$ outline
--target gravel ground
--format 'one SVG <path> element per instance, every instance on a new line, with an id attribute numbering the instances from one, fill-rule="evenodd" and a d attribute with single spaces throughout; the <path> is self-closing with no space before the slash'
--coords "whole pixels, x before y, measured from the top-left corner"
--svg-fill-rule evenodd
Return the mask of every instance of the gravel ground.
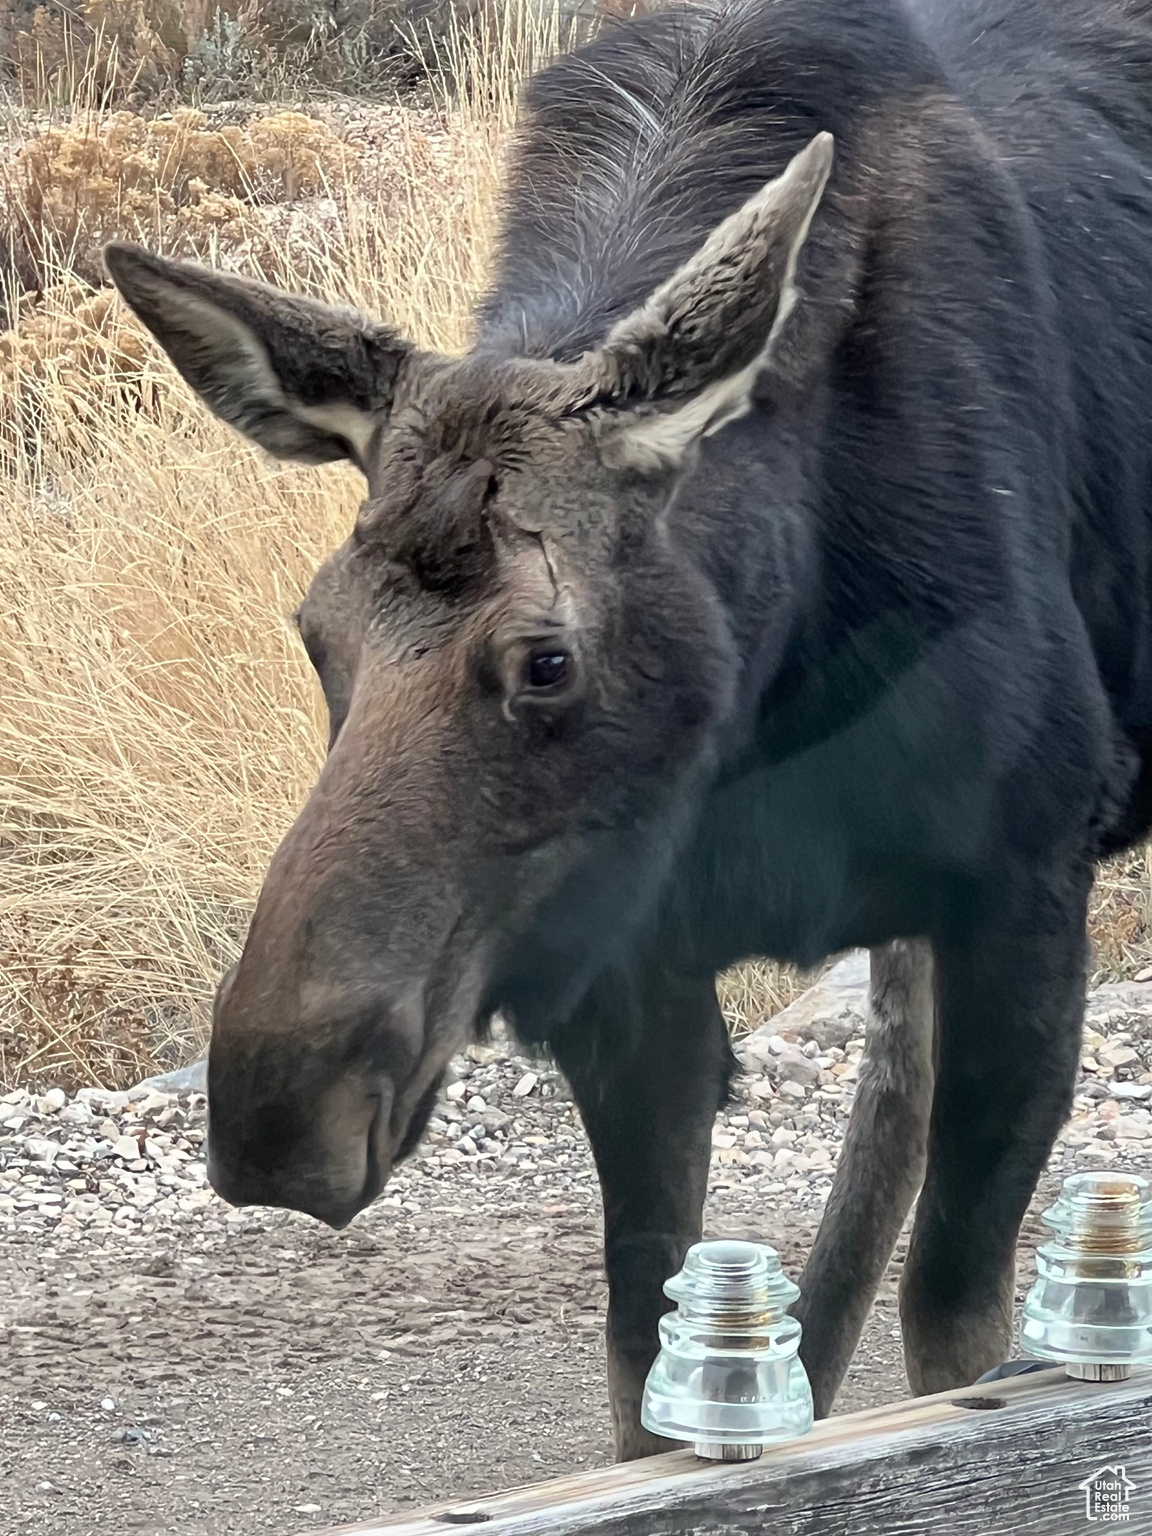
<path id="1" fill-rule="evenodd" d="M 159 1536 L 281 1536 L 550 1475 L 610 1459 L 601 1342 L 604 1296 L 598 1255 L 599 1208 L 592 1160 L 562 1077 L 498 1041 L 462 1057 L 419 1156 L 394 1177 L 385 1196 L 339 1235 L 293 1213 L 228 1209 L 207 1188 L 203 1163 L 204 1097 L 194 1093 L 10 1093 L 0 1099 L 0 1330 L 7 1360 L 0 1386 L 0 1536 L 82 1536 L 113 1531 Z M 827 1018 L 790 1013 L 754 1038 L 734 1103 L 716 1125 L 707 1230 L 774 1242 L 795 1276 L 829 1190 L 863 1044 L 853 1001 Z M 1126 985 L 1093 994 L 1077 1103 L 1025 1228 L 1020 1283 L 1028 1288 L 1039 1212 L 1067 1172 L 1101 1165 L 1148 1170 L 1152 1139 L 1152 986 Z M 895 1308 L 898 1253 L 838 1406 L 843 1411 L 904 1395 Z"/>

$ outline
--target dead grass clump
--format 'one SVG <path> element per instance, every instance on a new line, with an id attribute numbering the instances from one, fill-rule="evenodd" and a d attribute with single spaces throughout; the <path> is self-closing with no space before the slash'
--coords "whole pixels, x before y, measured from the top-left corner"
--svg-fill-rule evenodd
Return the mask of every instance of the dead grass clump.
<path id="1" fill-rule="evenodd" d="M 76 280 L 60 282 L 29 305 L 16 326 L 0 334 L 0 431 L 10 444 L 19 439 L 31 447 L 42 441 L 46 411 L 45 396 L 54 395 L 59 405 L 50 413 L 59 445 L 72 441 L 81 446 L 99 426 L 99 406 L 93 401 L 90 383 L 93 374 L 103 377 L 107 394 L 119 391 L 141 409 L 151 408 L 156 388 L 145 383 L 147 353 L 143 331 L 136 325 L 125 324 L 121 308 L 108 288 L 95 292 Z"/>
<path id="2" fill-rule="evenodd" d="M 1097 982 L 1135 977 L 1152 966 L 1152 865 L 1149 858 L 1149 848 L 1147 844 L 1101 866 L 1095 883 L 1090 918 L 1090 932 L 1093 943 L 1093 980 Z"/>
<path id="3" fill-rule="evenodd" d="M 0 952 L 0 966 L 19 978 L 18 1005 L 10 1009 L 0 1032 L 0 1083 L 41 1078 L 71 1090 L 97 1082 L 113 1082 L 139 1076 L 153 1059 L 144 1016 L 109 997 L 92 968 L 93 954 L 82 958 L 74 946 L 66 946 L 56 962 L 42 969 L 38 959 L 38 947 L 27 924 L 12 920 L 4 925 L 9 948 Z"/>
<path id="4" fill-rule="evenodd" d="M 766 960 L 757 960 L 734 967 L 719 976 L 717 986 L 720 1003 L 731 1032 L 737 1038 L 755 1030 L 799 997 L 813 978 L 811 974 Z"/>

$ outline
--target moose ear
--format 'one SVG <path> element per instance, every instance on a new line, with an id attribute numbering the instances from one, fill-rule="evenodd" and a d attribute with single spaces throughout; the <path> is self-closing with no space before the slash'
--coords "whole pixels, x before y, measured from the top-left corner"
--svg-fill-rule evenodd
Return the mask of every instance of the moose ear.
<path id="1" fill-rule="evenodd" d="M 399 369 L 413 349 L 390 329 L 356 314 L 276 290 L 265 284 L 159 257 L 139 247 L 118 241 L 105 249 L 106 266 L 120 293 L 169 354 L 179 372 L 215 413 L 277 457 L 317 464 L 348 457 L 362 465 L 372 433 L 390 407 Z"/>
<path id="2" fill-rule="evenodd" d="M 821 132 L 790 163 L 784 172 L 718 226 L 694 255 L 640 307 L 615 324 L 602 346 L 576 366 L 593 368 L 600 397 L 609 396 L 621 413 L 600 441 L 604 460 L 617 466 L 652 471 L 676 466 L 692 443 L 747 412 L 755 377 L 769 360 L 773 343 L 796 299 L 794 276 L 798 258 L 831 170 L 834 139 Z"/>

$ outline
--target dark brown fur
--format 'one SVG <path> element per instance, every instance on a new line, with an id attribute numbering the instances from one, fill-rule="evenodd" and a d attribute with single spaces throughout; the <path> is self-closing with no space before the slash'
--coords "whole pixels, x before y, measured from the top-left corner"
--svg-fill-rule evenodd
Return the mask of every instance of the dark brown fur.
<path id="1" fill-rule="evenodd" d="M 804 1356 L 820 1412 L 828 1410 L 899 1227 L 923 1178 L 900 1300 L 910 1376 L 918 1391 L 963 1384 L 1008 1354 L 1015 1234 L 1073 1093 L 1086 962 L 1084 916 L 1094 860 L 1149 829 L 1152 726 L 1152 286 L 1152 12 L 1147 0 L 768 0 L 647 17 L 558 62 L 534 84 L 512 172 L 496 279 L 468 358 L 428 357 L 376 322 L 120 246 L 108 253 L 114 280 L 212 408 L 271 451 L 316 462 L 348 456 L 366 473 L 368 498 L 350 538 L 317 575 L 298 621 L 330 706 L 331 752 L 312 796 L 272 862 L 240 963 L 219 990 L 210 1061 L 211 1178 L 228 1199 L 294 1205 L 342 1226 L 418 1140 L 446 1060 L 499 1008 L 564 1066 L 592 1141 L 604 1191 L 610 1372 L 620 1454 L 655 1449 L 637 1416 L 667 1276 L 699 1233 L 712 1123 L 733 1067 L 712 978 L 735 959 L 762 952 L 807 963 L 852 944 L 873 948 L 871 1043 L 827 1216 L 803 1279 Z"/>

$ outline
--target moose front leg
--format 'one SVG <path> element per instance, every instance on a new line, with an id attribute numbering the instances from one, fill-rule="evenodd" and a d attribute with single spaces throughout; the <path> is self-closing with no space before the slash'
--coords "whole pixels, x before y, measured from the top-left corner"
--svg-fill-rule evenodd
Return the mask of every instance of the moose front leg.
<path id="1" fill-rule="evenodd" d="M 932 949 L 926 940 L 900 940 L 872 950 L 866 1044 L 848 1127 L 824 1216 L 800 1283 L 802 1296 L 792 1310 L 802 1323 L 801 1355 L 811 1383 L 817 1417 L 828 1415 L 903 1223 L 923 1179 L 933 1088 L 934 997 Z"/>
<path id="2" fill-rule="evenodd" d="M 643 1385 L 658 1348 L 657 1320 L 671 1306 L 662 1291 L 663 1282 L 679 1269 L 688 1246 L 700 1239 L 714 1119 L 724 1100 L 734 1062 L 712 979 L 686 978 L 662 972 L 647 974 L 639 984 L 641 1023 L 632 1039 L 622 1020 L 630 1003 L 619 990 L 603 983 L 553 1047 L 558 1062 L 567 1075 L 591 1143 L 600 1178 L 604 1210 L 604 1246 L 609 1295 L 607 1326 L 608 1376 L 617 1458 L 628 1460 L 672 1449 L 674 1443 L 645 1432 L 639 1423 Z"/>
<path id="3" fill-rule="evenodd" d="M 960 937 L 937 945 L 939 1014 L 937 1078 L 929 1142 L 927 1171 L 901 1284 L 901 1316 L 909 1383 L 920 1394 L 967 1385 L 1011 1355 L 1016 1241 L 1021 1222 L 1059 1130 L 1070 1109 L 1078 1067 L 1085 984 L 1088 871 L 1079 871 L 997 896 L 981 920 Z"/>

